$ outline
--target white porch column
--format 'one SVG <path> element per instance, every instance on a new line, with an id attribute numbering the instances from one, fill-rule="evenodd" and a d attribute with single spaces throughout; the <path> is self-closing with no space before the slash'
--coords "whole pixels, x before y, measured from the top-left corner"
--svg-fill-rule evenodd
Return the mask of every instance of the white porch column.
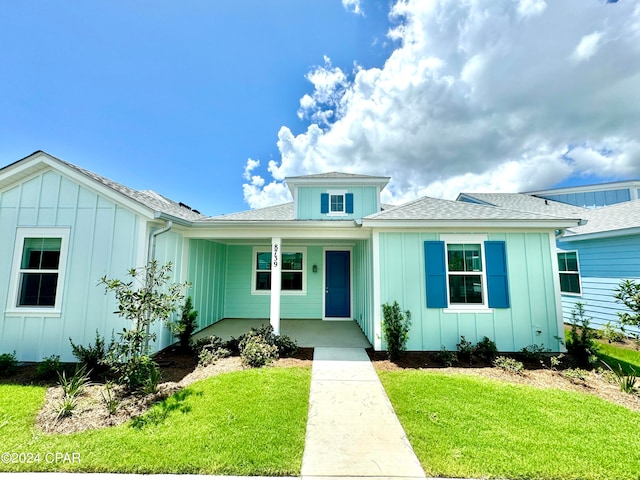
<path id="1" fill-rule="evenodd" d="M 281 248 L 281 238 L 275 237 L 272 240 L 271 274 L 270 318 L 270 323 L 273 328 L 274 334 L 279 335 L 280 333 L 280 311 L 281 277 L 281 261 L 282 257 Z"/>

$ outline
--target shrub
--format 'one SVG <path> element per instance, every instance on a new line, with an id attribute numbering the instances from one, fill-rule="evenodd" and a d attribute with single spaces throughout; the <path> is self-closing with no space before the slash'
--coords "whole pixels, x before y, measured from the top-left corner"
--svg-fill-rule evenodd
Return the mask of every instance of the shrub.
<path id="1" fill-rule="evenodd" d="M 440 351 L 438 352 L 437 357 L 439 363 L 445 367 L 450 367 L 457 363 L 457 356 L 455 352 L 447 350 L 445 346 L 442 346 Z"/>
<path id="2" fill-rule="evenodd" d="M 45 358 L 37 364 L 36 369 L 35 375 L 37 379 L 46 380 L 50 380 L 56 378 L 62 369 L 62 364 L 61 364 L 59 355 L 52 355 Z"/>
<path id="3" fill-rule="evenodd" d="M 498 350 L 496 345 L 494 341 L 485 336 L 484 336 L 481 341 L 477 343 L 473 349 L 472 354 L 482 360 L 488 362 L 492 362 L 497 355 Z"/>
<path id="4" fill-rule="evenodd" d="M 602 333 L 602 337 L 608 341 L 608 343 L 616 343 L 623 342 L 626 337 L 619 324 L 614 325 L 608 320 L 603 327 L 601 333 Z"/>
<path id="5" fill-rule="evenodd" d="M 168 325 L 173 335 L 178 336 L 180 348 L 184 351 L 189 351 L 191 348 L 191 337 L 197 326 L 196 320 L 198 315 L 197 311 L 193 310 L 193 306 L 192 298 L 188 296 L 183 307 L 181 315 L 178 321 L 174 322 L 168 322 Z"/>
<path id="6" fill-rule="evenodd" d="M 518 374 L 522 374 L 524 370 L 524 366 L 522 362 L 509 357 L 499 356 L 493 360 L 493 365 L 505 371 Z"/>
<path id="7" fill-rule="evenodd" d="M 278 350 L 276 346 L 268 343 L 264 338 L 258 335 L 249 335 L 246 339 L 242 346 L 240 357 L 243 365 L 251 367 L 260 367 L 268 365 L 278 358 Z"/>
<path id="8" fill-rule="evenodd" d="M 460 336 L 460 342 L 456 345 L 458 354 L 458 358 L 461 358 L 471 364 L 474 351 L 473 344 L 469 341 L 466 340 L 465 336 Z"/>
<path id="9" fill-rule="evenodd" d="M 57 417 L 59 419 L 66 417 L 71 416 L 73 412 L 77 406 L 77 402 L 76 397 L 72 396 L 67 396 L 65 395 L 59 403 L 57 410 L 58 410 Z"/>
<path id="10" fill-rule="evenodd" d="M 540 363 L 542 364 L 543 362 L 544 355 L 551 352 L 551 349 L 545 348 L 543 343 L 539 345 L 533 344 L 523 348 L 520 352 L 523 358 L 529 361 Z"/>
<path id="11" fill-rule="evenodd" d="M 298 350 L 298 346 L 296 342 L 287 335 L 276 335 L 274 339 L 275 346 L 277 347 L 279 357 L 284 358 L 292 357 L 296 354 Z"/>
<path id="12" fill-rule="evenodd" d="M 114 390 L 114 384 L 110 381 L 105 383 L 104 388 L 101 392 L 102 397 L 109 416 L 114 415 L 119 407 L 121 402 L 117 397 Z"/>
<path id="13" fill-rule="evenodd" d="M 406 350 L 406 346 L 409 336 L 409 330 L 411 323 L 411 314 L 409 310 L 402 312 L 397 301 L 394 301 L 393 306 L 385 303 L 382 307 L 383 313 L 382 328 L 387 348 L 389 359 L 393 361 L 398 360 Z"/>
<path id="14" fill-rule="evenodd" d="M 18 363 L 15 351 L 11 353 L 6 353 L 0 354 L 0 377 L 4 377 L 13 375 L 17 369 Z"/>
<path id="15" fill-rule="evenodd" d="M 572 317 L 571 330 L 566 343 L 567 350 L 573 357 L 579 367 L 586 368 L 592 368 L 597 359 L 596 355 L 597 347 L 593 330 L 589 328 L 590 323 L 590 319 L 585 316 L 583 303 L 577 301 L 576 308 L 571 314 Z"/>
<path id="16" fill-rule="evenodd" d="M 111 348 L 112 344 L 108 347 L 106 346 L 104 337 L 101 337 L 97 329 L 96 331 L 95 344 L 90 344 L 86 347 L 81 345 L 74 344 L 71 338 L 69 338 L 73 355 L 85 366 L 87 371 L 96 379 L 108 370 L 108 366 L 106 364 L 106 358 L 108 350 Z"/>
<path id="17" fill-rule="evenodd" d="M 562 375 L 568 378 L 573 381 L 585 381 L 588 376 L 588 371 L 578 368 L 570 368 L 562 371 Z"/>
<path id="18" fill-rule="evenodd" d="M 213 364 L 218 360 L 222 358 L 226 358 L 231 356 L 231 352 L 227 349 L 222 347 L 214 350 L 203 349 L 199 352 L 198 357 L 198 366 L 203 367 Z"/>
<path id="19" fill-rule="evenodd" d="M 158 365 L 148 355 L 142 355 L 131 359 L 115 368 L 118 375 L 118 382 L 123 385 L 131 392 L 146 391 L 151 381 L 152 384 L 155 379 L 156 385 L 160 374 Z"/>
<path id="20" fill-rule="evenodd" d="M 617 369 L 613 369 L 610 365 L 603 361 L 602 362 L 609 370 L 613 375 L 613 379 L 615 383 L 619 386 L 622 392 L 632 394 L 636 392 L 636 385 L 637 375 L 634 369 L 631 366 L 632 373 L 627 376 L 619 363 Z"/>

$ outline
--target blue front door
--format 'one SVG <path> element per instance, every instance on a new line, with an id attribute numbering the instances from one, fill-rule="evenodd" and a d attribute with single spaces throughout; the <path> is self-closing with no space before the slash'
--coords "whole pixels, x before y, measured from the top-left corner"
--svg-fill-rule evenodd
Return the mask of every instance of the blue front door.
<path id="1" fill-rule="evenodd" d="M 351 314 L 350 309 L 350 251 L 326 251 L 325 256 L 326 276 L 325 291 L 325 317 L 344 318 L 350 318 Z"/>

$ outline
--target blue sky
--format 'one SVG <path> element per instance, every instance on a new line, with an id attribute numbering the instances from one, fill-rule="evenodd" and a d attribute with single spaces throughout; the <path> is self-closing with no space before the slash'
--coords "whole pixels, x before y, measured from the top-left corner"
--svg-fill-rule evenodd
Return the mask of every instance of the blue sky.
<path id="1" fill-rule="evenodd" d="M 638 1 L 619 2 L 555 0 L 472 0 L 468 2 L 363 0 L 109 1 L 24 0 L 0 3 L 0 164 L 6 165 L 39 149 L 137 189 L 151 189 L 212 216 L 287 200 L 284 176 L 334 170 L 393 176 L 385 200 L 398 203 L 422 195 L 451 197 L 461 191 L 521 191 L 596 180 L 640 179 L 640 8 Z"/>

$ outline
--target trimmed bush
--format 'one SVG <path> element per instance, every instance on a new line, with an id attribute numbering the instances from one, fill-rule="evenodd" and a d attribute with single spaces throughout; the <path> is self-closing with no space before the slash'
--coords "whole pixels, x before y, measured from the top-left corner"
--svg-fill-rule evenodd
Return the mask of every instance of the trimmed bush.
<path id="1" fill-rule="evenodd" d="M 386 304 L 382 305 L 383 313 L 382 328 L 387 348 L 388 355 L 390 360 L 395 361 L 399 359 L 406 350 L 406 346 L 409 336 L 409 331 L 411 323 L 411 315 L 410 310 L 402 311 L 396 300 L 392 305 Z"/>
<path id="2" fill-rule="evenodd" d="M 261 336 L 256 335 L 252 335 L 247 337 L 246 341 L 243 344 L 240 356 L 243 365 L 251 367 L 263 367 L 275 361 L 278 357 L 278 350 L 276 346 L 271 344 Z"/>
<path id="3" fill-rule="evenodd" d="M 18 363 L 15 351 L 12 353 L 6 353 L 0 354 L 0 377 L 7 377 L 12 375 L 16 372 Z"/>
<path id="4" fill-rule="evenodd" d="M 42 361 L 37 364 L 36 369 L 35 375 L 37 379 L 44 380 L 50 380 L 56 378 L 63 367 L 60 361 L 60 355 L 52 355 L 48 357 L 45 357 Z"/>

